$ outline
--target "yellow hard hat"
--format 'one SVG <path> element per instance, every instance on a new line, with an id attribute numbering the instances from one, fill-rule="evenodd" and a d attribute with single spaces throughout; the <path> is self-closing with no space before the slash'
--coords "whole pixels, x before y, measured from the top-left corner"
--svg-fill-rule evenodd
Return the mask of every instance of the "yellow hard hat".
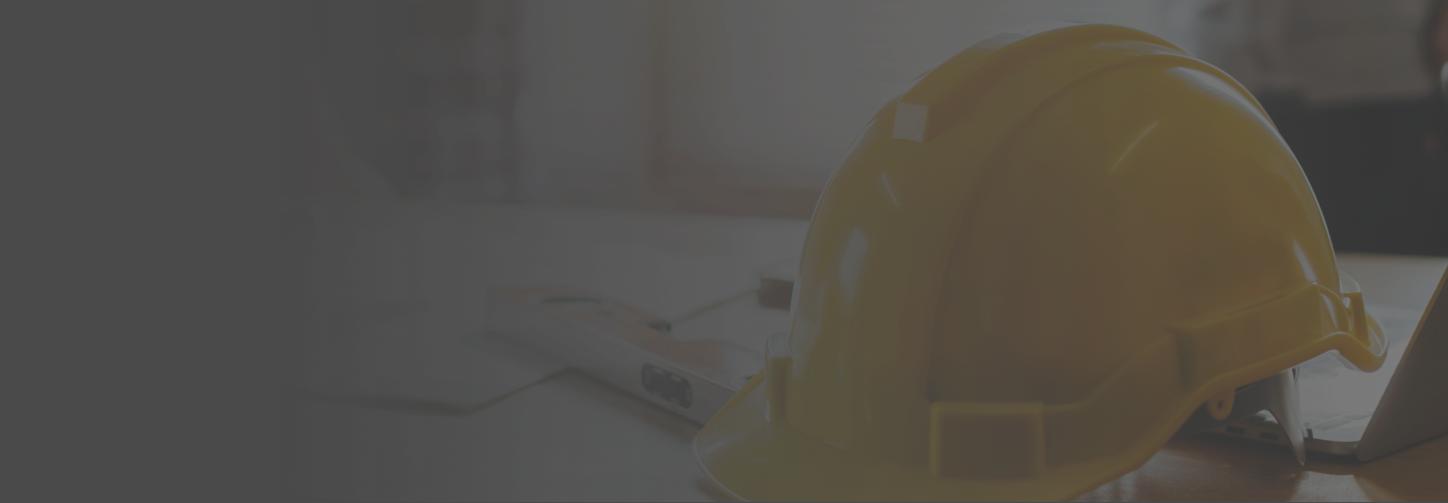
<path id="1" fill-rule="evenodd" d="M 1343 287 L 1321 211 L 1295 157 L 1251 94 L 1225 73 L 1161 39 L 1126 27 L 1082 25 L 987 40 L 951 58 L 877 113 L 853 152 L 830 180 L 815 209 L 801 258 L 789 334 L 770 343 L 767 365 L 698 434 L 694 447 L 705 470 L 730 494 L 747 499 L 1054 499 L 1071 497 L 1141 466 L 1203 404 L 1229 405 L 1233 391 L 1333 349 L 1363 371 L 1379 367 L 1386 346 L 1359 293 Z"/>

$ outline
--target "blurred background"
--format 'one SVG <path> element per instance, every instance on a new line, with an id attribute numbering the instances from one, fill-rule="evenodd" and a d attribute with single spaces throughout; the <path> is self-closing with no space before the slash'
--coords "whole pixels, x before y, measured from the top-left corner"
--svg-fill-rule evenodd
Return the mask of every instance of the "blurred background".
<path id="1" fill-rule="evenodd" d="M 499 0 L 478 2 L 324 2 L 299 6 L 314 28 L 308 43 L 294 48 L 309 64 L 309 126 L 315 135 L 313 195 L 368 200 L 501 201 L 756 216 L 807 217 L 819 190 L 874 111 L 927 70 L 969 45 L 994 33 L 1045 21 L 1116 23 L 1155 32 L 1228 71 L 1257 93 L 1300 159 L 1321 202 L 1336 244 L 1341 250 L 1448 255 L 1448 164 L 1443 153 L 1444 110 L 1434 82 L 1448 46 L 1442 3 L 1423 0 L 1308 0 L 924 1 L 798 1 L 788 2 Z"/>
<path id="2" fill-rule="evenodd" d="M 1339 251 L 1448 256 L 1448 136 L 1438 74 L 1448 51 L 1448 21 L 1441 1 L 1418 0 L 798 1 L 527 0 L 392 2 L 350 0 L 287 4 L 286 14 L 301 21 L 286 56 L 298 64 L 301 94 L 290 111 L 305 131 L 307 276 L 305 387 L 325 401 L 308 404 L 299 457 L 313 468 L 298 478 L 329 501 L 390 501 L 599 497 L 677 499 L 696 491 L 687 425 L 618 401 L 599 384 L 561 372 L 563 364 L 470 336 L 483 332 L 491 287 L 544 285 L 582 288 L 640 308 L 671 323 L 679 340 L 725 340 L 758 351 L 766 335 L 787 329 L 788 311 L 768 308 L 766 284 L 789 284 L 814 201 L 873 113 L 927 71 L 972 44 L 995 34 L 1062 22 L 1108 22 L 1150 31 L 1221 67 L 1254 90 L 1302 163 Z M 368 408 L 332 407 L 336 399 Z"/>

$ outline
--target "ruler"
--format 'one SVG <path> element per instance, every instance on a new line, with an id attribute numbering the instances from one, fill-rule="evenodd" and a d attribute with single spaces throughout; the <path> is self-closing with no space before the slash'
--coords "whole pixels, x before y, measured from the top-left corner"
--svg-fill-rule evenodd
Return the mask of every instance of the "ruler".
<path id="1" fill-rule="evenodd" d="M 489 296 L 487 333 L 523 344 L 558 358 L 566 365 L 701 425 L 714 415 L 763 365 L 762 355 L 738 346 L 712 340 L 680 340 L 671 336 L 672 326 L 668 321 L 618 301 L 581 291 L 555 288 L 513 288 L 494 290 Z"/>

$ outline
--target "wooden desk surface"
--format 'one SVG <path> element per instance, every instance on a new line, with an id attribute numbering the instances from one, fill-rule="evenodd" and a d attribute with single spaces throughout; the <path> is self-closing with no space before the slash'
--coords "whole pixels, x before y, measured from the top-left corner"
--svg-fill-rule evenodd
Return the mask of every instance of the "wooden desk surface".
<path id="1" fill-rule="evenodd" d="M 1437 439 L 1366 464 L 1337 463 L 1310 458 L 1306 467 L 1299 467 L 1289 451 L 1246 441 L 1200 435 L 1173 441 L 1141 468 L 1082 496 L 1082 501 L 1133 500 L 1282 500 L 1305 501 L 1402 500 L 1443 500 L 1448 494 L 1448 437 Z"/>
<path id="2" fill-rule="evenodd" d="M 308 492 L 321 501 L 637 500 L 641 499 L 708 500 L 719 496 L 698 469 L 690 446 L 694 425 L 572 371 L 558 372 L 554 363 L 538 371 L 549 376 L 488 399 L 486 405 L 444 412 L 370 408 L 332 402 L 307 403 L 301 430 Z M 1448 498 L 1448 436 L 1363 465 L 1314 460 L 1300 468 L 1286 449 L 1209 436 L 1175 439 L 1140 469 L 1083 495 L 1082 500 L 1383 500 Z M 679 272 L 711 267 L 716 275 L 748 275 L 789 258 L 803 237 L 804 223 L 699 217 L 661 216 L 597 217 L 587 210 L 574 213 L 552 210 L 544 214 L 557 234 L 526 239 L 502 234 L 512 243 L 547 243 L 553 250 L 543 255 L 566 261 L 569 255 L 558 250 L 560 243 L 583 255 L 604 235 L 624 235 L 632 247 L 623 251 L 689 255 L 666 265 L 656 257 L 623 265 L 647 272 L 664 265 Z M 1375 308 L 1421 309 L 1448 258 L 1343 256 L 1342 267 L 1357 278 Z M 680 299 L 693 292 L 673 289 L 681 282 L 620 283 L 618 292 L 642 307 L 682 313 Z M 733 306 L 726 317 L 698 317 L 679 325 L 680 333 L 716 335 L 778 322 L 777 316 L 744 323 L 750 306 Z M 495 216 L 458 218 L 459 227 L 433 229 L 440 237 L 471 232 L 478 225 L 520 229 L 546 228 Z M 479 282 L 504 277 L 511 283 L 532 278 L 557 283 L 560 278 L 548 275 L 583 269 L 534 267 L 535 271 L 474 272 Z M 611 270 L 588 286 L 606 289 L 626 274 Z M 487 368 L 500 355 L 479 352 L 476 366 Z M 524 248 L 504 253 L 493 247 L 488 254 L 527 256 Z M 535 217 L 510 209 L 503 212 L 526 221 Z M 444 370 L 435 365 L 421 371 L 435 375 Z M 651 300 L 649 292 L 661 289 L 666 294 Z M 713 281 L 701 276 L 688 279 L 700 284 Z M 743 255 L 750 264 L 728 264 Z M 627 232 L 605 232 L 611 224 Z M 472 331 L 460 323 L 449 330 Z M 727 295 L 734 285 L 716 290 Z M 455 247 L 443 239 L 437 246 Z M 579 225 L 560 223 L 577 218 Z"/>

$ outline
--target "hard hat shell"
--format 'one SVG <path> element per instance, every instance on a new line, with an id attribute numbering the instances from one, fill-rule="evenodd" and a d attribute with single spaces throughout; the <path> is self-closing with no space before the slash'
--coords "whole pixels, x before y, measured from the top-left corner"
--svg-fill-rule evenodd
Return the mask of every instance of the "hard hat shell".
<path id="1" fill-rule="evenodd" d="M 1252 95 L 1226 74 L 1153 35 L 1121 27 L 1082 24 L 1027 36 L 1006 35 L 987 40 L 946 61 L 881 110 L 818 201 L 802 254 L 789 335 L 771 345 L 766 367 L 699 432 L 694 447 L 704 469 L 729 493 L 747 499 L 1054 499 L 1071 497 L 1141 466 L 1202 404 L 1332 349 L 1364 371 L 1380 366 L 1385 348 L 1379 327 L 1365 312 L 1360 293 L 1343 290 L 1320 209 L 1298 163 Z"/>

